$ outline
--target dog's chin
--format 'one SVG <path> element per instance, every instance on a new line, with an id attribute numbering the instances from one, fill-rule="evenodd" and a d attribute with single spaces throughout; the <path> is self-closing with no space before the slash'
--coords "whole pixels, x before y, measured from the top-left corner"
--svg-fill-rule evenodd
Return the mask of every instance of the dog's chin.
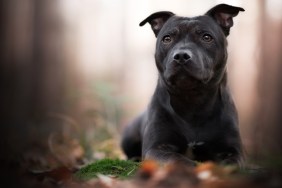
<path id="1" fill-rule="evenodd" d="M 194 69 L 195 70 L 189 69 L 189 70 L 181 68 L 177 68 L 173 69 L 167 70 L 164 72 L 164 77 L 165 81 L 169 87 L 176 89 L 183 90 L 189 90 L 194 89 L 199 87 L 203 87 L 203 85 L 207 85 L 211 79 L 213 75 L 213 73 L 211 72 L 200 72 Z"/>
<path id="2" fill-rule="evenodd" d="M 186 72 L 179 72 L 176 74 L 172 74 L 165 78 L 166 82 L 167 83 L 169 87 L 176 89 L 185 90 L 189 90 L 194 89 L 201 86 L 203 83 L 203 81 L 197 78 L 192 75 L 191 75 Z"/>

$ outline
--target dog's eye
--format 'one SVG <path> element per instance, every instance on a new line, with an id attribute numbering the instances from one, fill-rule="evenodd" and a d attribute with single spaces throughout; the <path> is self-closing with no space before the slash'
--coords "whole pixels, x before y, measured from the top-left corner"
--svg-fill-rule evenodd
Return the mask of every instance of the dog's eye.
<path id="1" fill-rule="evenodd" d="M 210 42 L 214 39 L 213 38 L 212 36 L 208 34 L 204 34 L 202 37 L 202 40 L 205 42 Z"/>
<path id="2" fill-rule="evenodd" d="M 167 35 L 163 37 L 162 42 L 167 44 L 171 42 L 172 40 L 170 36 L 168 35 Z"/>

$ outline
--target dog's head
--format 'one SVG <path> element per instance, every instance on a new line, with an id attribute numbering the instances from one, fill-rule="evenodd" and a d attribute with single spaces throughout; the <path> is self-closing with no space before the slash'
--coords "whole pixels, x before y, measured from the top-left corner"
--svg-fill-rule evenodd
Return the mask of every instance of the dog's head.
<path id="1" fill-rule="evenodd" d="M 244 11 L 244 9 L 224 4 L 220 4 L 209 10 L 205 15 L 194 17 L 182 17 L 176 16 L 171 12 L 164 11 L 154 13 L 141 22 L 139 26 L 142 26 L 148 22 L 151 26 L 154 33 L 157 38 L 156 52 L 155 54 L 156 64 L 162 78 L 169 87 L 174 87 L 188 89 L 196 87 L 203 84 L 210 84 L 208 83 L 219 84 L 224 75 L 227 56 L 226 46 L 227 46 L 226 38 L 229 34 L 230 29 L 233 25 L 233 17 L 238 15 L 239 11 Z"/>

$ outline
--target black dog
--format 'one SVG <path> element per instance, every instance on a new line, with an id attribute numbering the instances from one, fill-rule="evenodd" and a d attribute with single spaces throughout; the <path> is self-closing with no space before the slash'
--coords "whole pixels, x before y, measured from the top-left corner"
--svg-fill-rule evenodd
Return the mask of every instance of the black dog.
<path id="1" fill-rule="evenodd" d="M 241 142 L 237 124 L 238 124 L 237 112 L 227 86 L 227 74 L 226 70 L 227 52 L 227 43 L 226 38 L 229 34 L 229 30 L 233 25 L 233 18 L 241 11 L 245 9 L 224 4 L 221 4 L 214 7 L 204 15 L 195 17 L 180 17 L 166 11 L 154 13 L 141 22 L 140 27 L 149 22 L 157 39 L 155 58 L 156 63 L 159 73 L 159 77 L 155 92 L 147 110 L 127 127 L 124 133 L 122 143 L 122 147 L 129 159 L 139 158 L 146 159 L 152 159 L 162 162 L 183 162 L 191 165 L 195 164 L 194 160 L 199 161 L 205 161 L 209 160 L 222 163 L 237 163 L 241 157 Z"/>

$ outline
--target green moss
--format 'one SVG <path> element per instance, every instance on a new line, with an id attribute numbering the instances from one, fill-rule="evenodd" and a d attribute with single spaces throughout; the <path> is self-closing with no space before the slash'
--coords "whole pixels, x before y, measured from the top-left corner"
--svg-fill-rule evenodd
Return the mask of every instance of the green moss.
<path id="1" fill-rule="evenodd" d="M 116 159 L 103 159 L 98 161 L 97 161 L 82 168 L 77 172 L 75 173 L 75 177 L 79 179 L 80 180 L 89 180 L 89 179 L 97 177 L 97 174 L 110 175 L 118 178 L 123 179 L 133 176 L 139 167 L 139 163 L 131 161 L 128 161 Z"/>

